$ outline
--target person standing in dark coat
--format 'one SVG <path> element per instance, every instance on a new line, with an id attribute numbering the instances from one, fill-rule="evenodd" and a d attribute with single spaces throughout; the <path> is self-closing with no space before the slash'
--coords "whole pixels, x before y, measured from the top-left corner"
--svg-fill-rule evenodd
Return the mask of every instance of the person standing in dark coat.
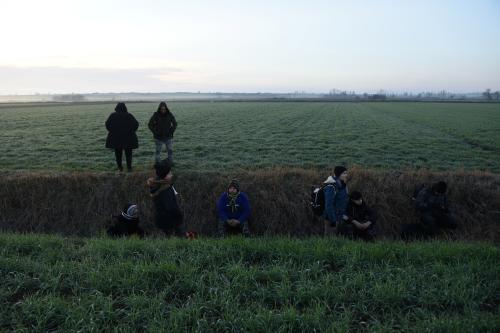
<path id="1" fill-rule="evenodd" d="M 186 231 L 183 222 L 183 215 L 177 202 L 177 194 L 178 194 L 172 184 L 173 179 L 173 175 L 171 171 L 171 166 L 168 160 L 163 160 L 155 164 L 156 177 L 147 179 L 147 184 L 149 188 L 150 195 L 153 201 L 154 209 L 154 215 L 155 225 L 167 235 L 172 235 L 174 232 L 177 237 L 186 237 Z"/>
<path id="2" fill-rule="evenodd" d="M 108 118 L 105 124 L 108 134 L 106 142 L 106 148 L 110 148 L 115 150 L 116 163 L 119 171 L 123 171 L 122 160 L 122 153 L 125 151 L 127 167 L 128 172 L 132 171 L 132 150 L 138 148 L 138 139 L 136 134 L 139 124 L 133 115 L 127 112 L 126 104 L 121 102 L 116 105 L 115 110 Z"/>
<path id="3" fill-rule="evenodd" d="M 373 241 L 375 234 L 375 228 L 376 216 L 373 210 L 368 206 L 363 198 L 361 193 L 357 191 L 353 191 L 349 196 L 349 202 L 346 210 L 347 220 L 342 221 L 339 226 L 339 234 L 352 239 L 361 239 L 367 241 Z"/>
<path id="4" fill-rule="evenodd" d="M 153 134 L 155 142 L 156 148 L 154 157 L 156 162 L 160 162 L 161 158 L 161 151 L 164 144 L 166 147 L 168 155 L 168 159 L 173 166 L 173 135 L 177 127 L 177 123 L 175 118 L 168 108 L 166 102 L 161 102 L 158 107 L 157 111 L 153 114 L 149 121 L 148 126 Z"/>

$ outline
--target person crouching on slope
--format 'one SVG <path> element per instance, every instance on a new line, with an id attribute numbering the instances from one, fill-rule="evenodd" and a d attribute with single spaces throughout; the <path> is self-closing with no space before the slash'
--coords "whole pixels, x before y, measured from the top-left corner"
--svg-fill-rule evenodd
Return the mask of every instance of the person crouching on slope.
<path id="1" fill-rule="evenodd" d="M 176 196 L 178 194 L 172 184 L 173 179 L 173 175 L 171 171 L 171 165 L 168 160 L 164 160 L 155 164 L 156 177 L 147 179 L 147 184 L 149 188 L 150 195 L 153 201 L 154 209 L 154 215 L 155 225 L 167 235 L 171 235 L 174 234 L 179 237 L 186 237 L 186 231 L 183 222 L 183 215 L 178 205 Z"/>
<path id="2" fill-rule="evenodd" d="M 375 234 L 376 213 L 368 206 L 363 198 L 361 193 L 357 191 L 353 191 L 349 196 L 349 203 L 347 207 L 347 213 L 348 219 L 347 221 L 343 220 L 338 227 L 340 235 L 353 239 L 361 239 L 365 241 L 373 241 Z"/>
<path id="3" fill-rule="evenodd" d="M 131 236 L 136 235 L 142 238 L 144 235 L 144 231 L 139 227 L 138 208 L 137 204 L 127 204 L 124 208 L 120 215 L 113 215 L 112 219 L 115 223 L 107 229 L 108 236 L 113 237 Z"/>
<path id="4" fill-rule="evenodd" d="M 227 232 L 236 233 L 236 232 L 241 233 L 246 237 L 250 236 L 250 232 L 248 224 L 248 220 L 251 212 L 249 200 L 246 194 L 240 191 L 240 186 L 237 180 L 232 180 L 228 186 L 227 191 L 222 194 L 219 199 L 217 204 L 218 224 L 218 233 L 219 237 L 225 237 Z"/>

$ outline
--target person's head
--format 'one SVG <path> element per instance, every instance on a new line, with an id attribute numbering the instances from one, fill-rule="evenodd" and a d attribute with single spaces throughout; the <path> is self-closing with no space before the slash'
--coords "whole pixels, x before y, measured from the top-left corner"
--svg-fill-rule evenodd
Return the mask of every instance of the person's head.
<path id="1" fill-rule="evenodd" d="M 162 114 L 165 114 L 170 111 L 169 110 L 166 103 L 164 101 L 160 102 L 160 103 L 158 107 L 158 110 L 156 110 Z"/>
<path id="2" fill-rule="evenodd" d="M 228 188 L 227 190 L 229 194 L 233 194 L 233 195 L 238 193 L 240 189 L 240 187 L 239 182 L 235 179 L 233 179 L 228 186 Z"/>
<path id="3" fill-rule="evenodd" d="M 359 206 L 362 205 L 363 201 L 362 194 L 358 191 L 352 191 L 349 196 L 351 201 L 355 204 Z"/>
<path id="4" fill-rule="evenodd" d="M 127 112 L 127 108 L 125 104 L 126 103 L 120 102 L 116 105 L 115 110 L 117 112 Z"/>
<path id="5" fill-rule="evenodd" d="M 447 190 L 447 186 L 446 182 L 442 181 L 440 181 L 432 185 L 432 192 L 437 195 L 443 195 L 445 194 Z"/>
<path id="6" fill-rule="evenodd" d="M 125 205 L 121 213 L 121 214 L 125 219 L 130 220 L 134 220 L 138 219 L 138 207 L 136 204 L 130 203 L 126 205 Z"/>
<path id="7" fill-rule="evenodd" d="M 347 182 L 348 177 L 348 173 L 346 167 L 342 166 L 336 166 L 334 169 L 334 174 L 337 179 L 339 179 L 344 182 Z"/>
<path id="8" fill-rule="evenodd" d="M 171 163 L 167 160 L 162 160 L 162 161 L 155 163 L 154 167 L 156 172 L 156 174 L 159 179 L 163 179 L 168 181 L 172 181 L 173 175 L 171 171 Z"/>

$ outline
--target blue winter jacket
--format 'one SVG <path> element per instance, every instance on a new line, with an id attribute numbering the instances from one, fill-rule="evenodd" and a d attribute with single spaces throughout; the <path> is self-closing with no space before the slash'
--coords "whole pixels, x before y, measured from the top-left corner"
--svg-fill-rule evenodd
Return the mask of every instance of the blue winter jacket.
<path id="1" fill-rule="evenodd" d="M 332 226 L 334 226 L 341 221 L 342 217 L 346 212 L 347 205 L 349 200 L 348 191 L 346 184 L 339 179 L 334 176 L 335 184 L 326 184 L 324 191 L 325 195 L 325 205 L 324 218 L 331 222 Z"/>
<path id="2" fill-rule="evenodd" d="M 249 201 L 247 195 L 243 192 L 239 192 L 236 201 L 236 211 L 232 212 L 229 204 L 230 200 L 227 192 L 224 192 L 219 199 L 217 205 L 217 214 L 219 219 L 225 221 L 229 219 L 238 219 L 241 223 L 248 220 L 251 212 Z"/>

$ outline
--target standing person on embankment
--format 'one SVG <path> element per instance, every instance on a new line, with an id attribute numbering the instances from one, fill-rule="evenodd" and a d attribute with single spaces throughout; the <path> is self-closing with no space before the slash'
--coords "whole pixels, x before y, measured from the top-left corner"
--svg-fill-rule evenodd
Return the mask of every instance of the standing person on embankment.
<path id="1" fill-rule="evenodd" d="M 170 111 L 165 102 L 161 102 L 158 107 L 157 111 L 153 114 L 148 123 L 148 127 L 153 134 L 155 142 L 155 162 L 157 163 L 161 161 L 161 151 L 164 145 L 166 146 L 168 157 L 169 162 L 173 167 L 173 136 L 175 131 L 177 127 L 177 123 L 175 117 Z"/>
<path id="2" fill-rule="evenodd" d="M 132 150 L 138 148 L 138 139 L 136 133 L 139 126 L 138 122 L 132 114 L 128 113 L 125 103 L 120 102 L 116 105 L 115 110 L 108 118 L 105 124 L 108 134 L 106 142 L 106 148 L 114 149 L 117 167 L 120 172 L 123 171 L 122 158 L 123 151 L 125 151 L 127 167 L 128 172 L 132 172 Z"/>
<path id="3" fill-rule="evenodd" d="M 324 183 L 325 184 L 324 191 L 325 201 L 324 222 L 324 235 L 327 236 L 335 235 L 337 232 L 337 225 L 343 220 L 347 220 L 346 211 L 349 198 L 347 185 L 348 175 L 347 169 L 343 166 L 336 166 L 334 170 L 334 177 L 330 176 L 328 178 Z"/>

